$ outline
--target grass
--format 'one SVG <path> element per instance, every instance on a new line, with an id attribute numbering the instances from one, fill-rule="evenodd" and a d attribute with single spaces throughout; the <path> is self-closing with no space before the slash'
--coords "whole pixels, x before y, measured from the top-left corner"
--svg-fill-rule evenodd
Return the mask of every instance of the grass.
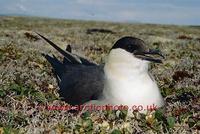
<path id="1" fill-rule="evenodd" d="M 20 17 L 0 17 L 0 112 L 0 133 L 81 133 L 110 133 L 114 134 L 129 133 L 198 133 L 200 130 L 200 88 L 200 32 L 198 27 L 194 26 L 158 25 L 148 24 L 128 24 L 86 21 L 62 20 L 38 18 Z M 126 112 L 121 111 L 118 115 L 115 111 L 108 111 L 88 113 L 70 113 L 66 111 L 58 110 L 47 110 L 45 106 L 50 105 L 62 106 L 67 104 L 59 99 L 58 88 L 55 77 L 53 75 L 50 64 L 41 56 L 41 53 L 51 53 L 60 56 L 57 52 L 36 36 L 35 32 L 39 32 L 58 44 L 64 49 L 68 43 L 71 45 L 75 53 L 84 56 L 97 63 L 103 63 L 106 56 L 113 43 L 122 36 L 134 36 L 143 39 L 149 47 L 157 48 L 161 49 L 166 56 L 166 59 L 162 65 L 158 65 L 152 64 L 150 71 L 154 75 L 157 82 L 165 99 L 166 104 L 165 109 L 158 110 L 146 115 L 135 113 L 133 117 L 127 117 Z M 112 31 L 107 33 L 98 32 L 92 33 L 86 33 L 91 28 L 99 29 L 103 28 Z"/>

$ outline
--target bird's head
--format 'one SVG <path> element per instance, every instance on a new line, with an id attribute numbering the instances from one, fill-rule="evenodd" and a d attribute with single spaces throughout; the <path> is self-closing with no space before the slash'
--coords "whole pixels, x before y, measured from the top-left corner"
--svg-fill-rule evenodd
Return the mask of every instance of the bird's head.
<path id="1" fill-rule="evenodd" d="M 147 49 L 144 41 L 138 38 L 126 36 L 121 38 L 117 41 L 116 42 L 111 49 L 111 53 L 113 51 L 122 51 L 120 52 L 124 54 L 122 55 L 129 55 L 131 54 L 133 58 L 139 59 L 139 60 L 147 62 L 146 61 L 157 63 L 162 63 L 162 59 L 164 59 L 164 57 L 160 51 L 159 50 L 151 49 Z M 120 54 L 117 56 L 120 57 Z M 129 60 L 131 59 L 126 59 Z"/>

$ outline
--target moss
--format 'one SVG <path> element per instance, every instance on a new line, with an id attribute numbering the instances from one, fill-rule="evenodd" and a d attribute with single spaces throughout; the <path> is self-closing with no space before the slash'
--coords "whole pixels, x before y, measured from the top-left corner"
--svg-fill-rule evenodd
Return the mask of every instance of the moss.
<path id="1" fill-rule="evenodd" d="M 199 59 L 200 43 L 198 37 L 200 37 L 200 32 L 197 26 L 183 26 L 136 24 L 125 24 L 89 21 L 84 21 L 64 20 L 43 18 L 25 17 L 1 17 L 0 30 L 0 36 L 1 40 L 0 51 L 0 113 L 0 132 L 3 131 L 6 133 L 32 133 L 36 131 L 40 133 L 50 132 L 82 133 L 168 133 L 178 132 L 180 133 L 193 133 L 200 130 L 198 118 L 199 114 L 199 99 L 200 80 Z M 43 53 L 55 54 L 57 57 L 62 58 L 56 51 L 39 39 L 33 31 L 36 31 L 46 36 L 58 44 L 64 49 L 69 43 L 72 47 L 73 52 L 84 55 L 89 59 L 98 63 L 103 63 L 113 43 L 119 38 L 126 35 L 133 36 L 143 39 L 146 43 L 148 47 L 158 48 L 165 54 L 166 58 L 162 65 L 152 65 L 150 70 L 154 76 L 166 101 L 165 112 L 157 110 L 152 116 L 135 113 L 133 118 L 128 117 L 126 111 L 121 111 L 117 116 L 116 111 L 109 111 L 85 113 L 81 115 L 76 113 L 70 113 L 67 111 L 58 111 L 45 109 L 37 109 L 40 105 L 45 106 L 52 105 L 61 106 L 67 104 L 59 99 L 58 88 L 55 77 L 52 72 L 51 67 L 41 55 Z M 109 29 L 115 33 L 98 33 L 88 34 L 87 31 L 92 28 L 101 29 Z"/>

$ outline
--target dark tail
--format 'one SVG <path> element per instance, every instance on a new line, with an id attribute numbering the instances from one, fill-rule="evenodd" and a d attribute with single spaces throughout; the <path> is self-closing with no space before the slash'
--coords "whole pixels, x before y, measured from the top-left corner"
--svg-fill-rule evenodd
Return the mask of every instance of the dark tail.
<path id="1" fill-rule="evenodd" d="M 66 51 L 63 50 L 51 41 L 45 37 L 38 33 L 37 34 L 47 42 L 59 52 L 67 59 L 72 63 L 75 64 L 81 64 L 81 63 L 80 59 L 74 56 L 70 53 Z"/>
<path id="2" fill-rule="evenodd" d="M 65 61 L 64 64 L 71 64 L 69 63 L 73 64 L 77 64 L 92 65 L 98 65 L 94 63 L 87 60 L 88 59 L 83 58 L 71 53 L 71 46 L 67 46 L 67 47 L 66 51 L 63 50 L 54 43 L 45 37 L 40 34 L 36 32 L 37 34 L 47 42 L 59 52 L 65 57 Z"/>
<path id="3" fill-rule="evenodd" d="M 64 63 L 62 63 L 54 56 L 52 57 L 46 54 L 42 54 L 42 56 L 44 56 L 49 63 L 50 63 L 53 68 L 54 72 L 57 77 L 58 82 L 60 82 L 60 80 L 64 72 L 65 68 L 66 67 L 62 64 Z"/>

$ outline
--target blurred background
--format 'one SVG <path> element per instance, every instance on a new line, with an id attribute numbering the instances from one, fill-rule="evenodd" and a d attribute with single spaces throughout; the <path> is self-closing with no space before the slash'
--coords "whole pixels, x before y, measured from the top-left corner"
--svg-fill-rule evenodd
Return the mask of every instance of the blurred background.
<path id="1" fill-rule="evenodd" d="M 68 19 L 87 20 L 110 21 L 115 22 L 143 23 L 166 24 L 191 25 L 200 25 L 200 1 L 198 0 L 122 0 L 62 0 L 0 0 L 0 15 L 23 16 L 34 16 L 56 18 Z"/>
<path id="2" fill-rule="evenodd" d="M 0 134 L 39 133 L 54 133 L 65 134 L 71 133 L 75 134 L 84 133 L 109 133 L 113 134 L 154 133 L 199 134 L 200 130 L 200 55 L 200 0 L 0 0 Z M 124 36 L 131 36 L 139 38 L 145 41 L 147 47 L 151 48 L 160 49 L 166 57 L 162 64 L 150 64 L 150 72 L 154 77 L 165 100 L 165 107 L 152 112 L 148 115 L 135 113 L 133 118 L 128 117 L 124 110 L 119 112 L 112 111 L 96 111 L 91 114 L 87 112 L 74 113 L 70 113 L 66 110 L 49 110 L 44 108 L 47 106 L 66 106 L 67 102 L 62 101 L 59 95 L 59 87 L 51 66 L 41 54 L 55 55 L 58 59 L 62 60 L 64 58 L 58 52 L 40 38 L 34 32 L 38 32 L 57 44 L 64 50 L 68 44 L 72 46 L 72 52 L 84 57 L 93 62 L 100 63 L 104 63 L 111 47 L 118 39 Z M 91 21 L 81 21 L 83 20 L 93 20 Z M 112 22 L 121 22 L 119 23 L 110 23 Z"/>

